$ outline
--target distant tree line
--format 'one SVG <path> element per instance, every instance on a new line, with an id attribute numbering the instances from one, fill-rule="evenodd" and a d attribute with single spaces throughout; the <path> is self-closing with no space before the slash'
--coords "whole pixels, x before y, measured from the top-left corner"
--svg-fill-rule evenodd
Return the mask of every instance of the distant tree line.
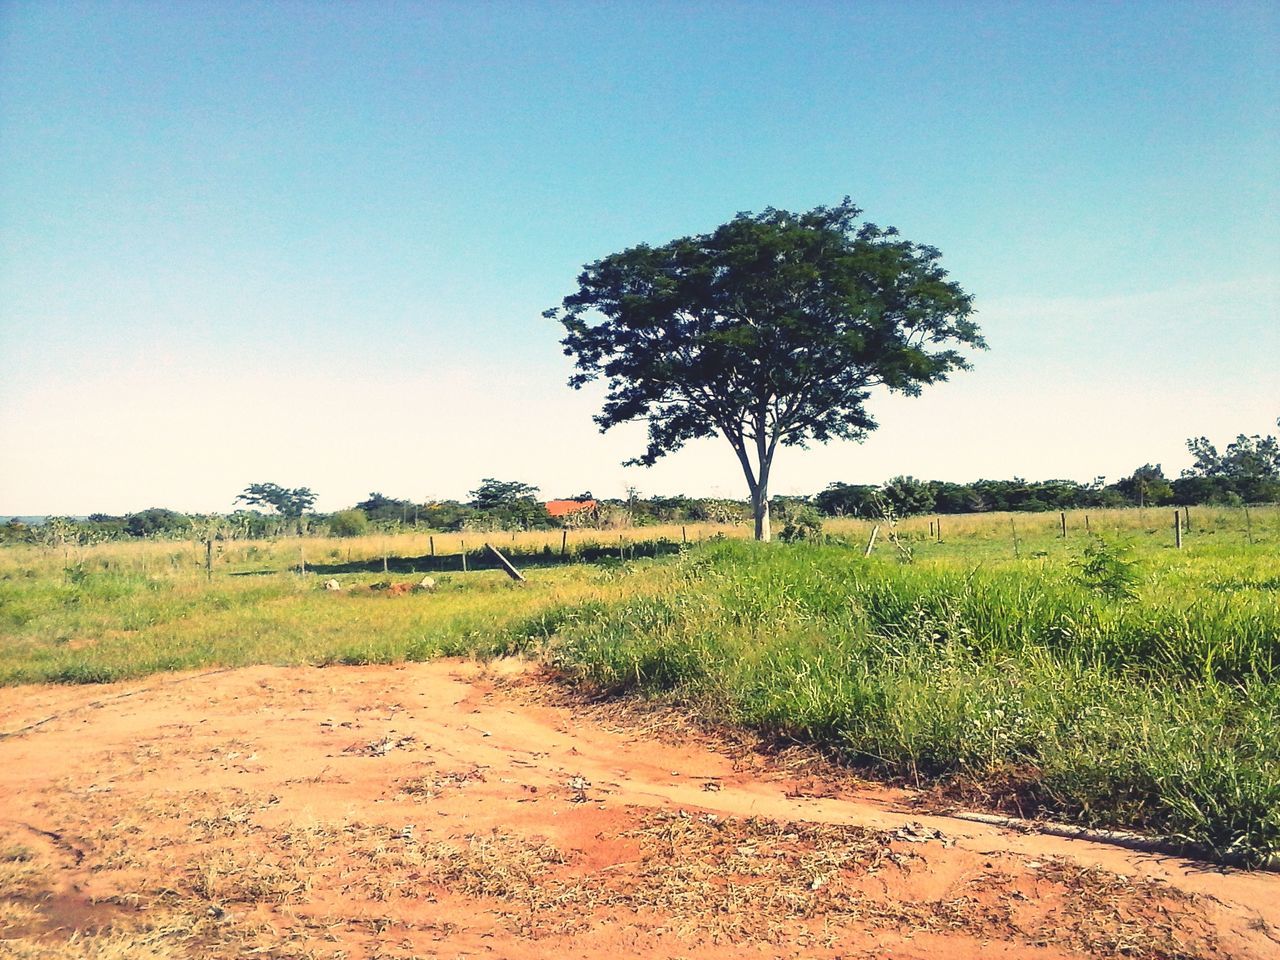
<path id="1" fill-rule="evenodd" d="M 569 526 L 616 527 L 679 523 L 740 523 L 754 516 L 750 501 L 677 495 L 642 497 L 632 488 L 625 498 L 595 499 L 588 491 L 566 499 L 593 504 L 591 509 L 553 518 L 538 497 L 539 488 L 522 482 L 484 478 L 466 501 L 451 500 L 416 502 L 374 492 L 351 508 L 331 514 L 310 513 L 316 497 L 308 487 L 289 489 L 270 483 L 251 484 L 235 501 L 272 510 L 238 509 L 228 514 L 186 514 L 160 507 L 121 516 L 94 514 L 82 519 L 58 518 L 32 526 L 15 519 L 0 525 L 0 542 L 48 542 L 51 537 L 82 542 L 139 538 L 172 539 L 255 539 L 308 534 L 357 536 L 374 531 L 407 528 L 446 531 L 538 530 Z M 1008 511 L 1050 511 L 1087 508 L 1280 502 L 1280 441 L 1275 436 L 1241 435 L 1220 451 L 1204 436 L 1186 441 L 1194 464 L 1173 480 L 1166 477 L 1160 464 L 1143 464 L 1126 477 L 1107 485 L 1101 477 L 1088 484 L 1069 480 L 981 480 L 958 483 L 899 476 L 879 485 L 834 482 L 814 496 L 773 497 L 773 509 L 784 523 L 815 511 L 827 517 L 878 517 L 888 510 L 900 516 Z"/>

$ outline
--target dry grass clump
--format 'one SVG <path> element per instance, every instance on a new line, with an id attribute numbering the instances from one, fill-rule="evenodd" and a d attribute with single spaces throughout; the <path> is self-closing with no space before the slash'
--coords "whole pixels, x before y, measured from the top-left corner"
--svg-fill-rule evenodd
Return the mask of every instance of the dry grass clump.
<path id="1" fill-rule="evenodd" d="M 275 834 L 265 854 L 248 854 L 238 850 L 234 843 L 191 862 L 186 873 L 187 885 L 194 895 L 214 905 L 233 903 L 293 904 L 306 902 L 318 877 L 323 877 L 337 862 L 340 845 L 352 843 L 353 838 L 357 845 L 367 842 L 368 828 L 348 825 L 341 827 L 315 823 L 297 825 Z"/>
<path id="2" fill-rule="evenodd" d="M 66 940 L 54 939 L 45 940 L 17 939 L 0 942 L 0 955 L 9 960 L 177 960 L 190 956 L 180 946 L 163 939 L 152 939 L 148 934 L 131 931 L 118 931 L 101 934 L 74 934 Z"/>
<path id="3" fill-rule="evenodd" d="M 1188 960 L 1219 955 L 1219 946 L 1213 928 L 1190 907 L 1195 898 L 1160 883 L 1129 878 L 1094 867 L 1086 867 L 1061 858 L 1053 858 L 1040 865 L 1037 875 L 1061 890 L 1061 906 L 1045 916 L 1042 929 L 1030 931 L 1029 940 L 1048 932 L 1058 932 L 1057 941 L 1094 956 L 1117 956 L 1157 960 Z"/>
<path id="4" fill-rule="evenodd" d="M 188 884 L 194 894 L 214 904 L 236 902 L 281 904 L 305 900 L 311 889 L 311 874 L 294 858 L 269 854 L 264 856 L 240 855 L 230 851 L 220 851 L 198 861 L 188 869 Z"/>
<path id="5" fill-rule="evenodd" d="M 431 866 L 430 881 L 454 892 L 469 895 L 521 901 L 545 906 L 545 881 L 551 870 L 567 862 L 565 855 L 545 840 L 524 838 L 496 831 L 488 834 L 467 836 L 461 846 L 445 842 L 426 845 L 421 850 L 422 859 Z"/>
<path id="6" fill-rule="evenodd" d="M 672 931 L 683 937 L 776 942 L 796 935 L 799 929 L 814 918 L 855 917 L 859 922 L 925 928 L 940 926 L 932 911 L 911 903 L 880 902 L 862 891 L 859 881 L 886 868 L 908 870 L 912 856 L 893 851 L 888 833 L 852 826 L 809 823 L 783 823 L 755 818 L 741 819 L 658 810 L 627 835 L 639 841 L 642 858 L 632 876 L 607 881 L 602 904 L 667 916 Z"/>
<path id="7" fill-rule="evenodd" d="M 383 902 L 399 897 L 432 897 L 431 888 L 440 888 L 454 894 L 522 902 L 546 908 L 550 871 L 568 862 L 564 854 L 545 840 L 494 831 L 484 834 L 470 834 L 453 841 L 417 842 L 412 824 L 396 830 L 386 826 L 359 827 L 359 840 L 350 852 L 369 864 L 343 890 Z"/>
<path id="8" fill-rule="evenodd" d="M 36 860 L 34 853 L 21 845 L 11 845 L 0 848 L 0 898 L 16 898 L 33 896 L 44 889 L 44 879 L 45 871 Z"/>
<path id="9" fill-rule="evenodd" d="M 470 768 L 453 771 L 438 771 L 431 775 L 402 782 L 399 792 L 424 800 L 434 799 L 449 790 L 465 788 L 469 783 L 484 782 L 486 778 L 481 765 L 474 765 Z"/>

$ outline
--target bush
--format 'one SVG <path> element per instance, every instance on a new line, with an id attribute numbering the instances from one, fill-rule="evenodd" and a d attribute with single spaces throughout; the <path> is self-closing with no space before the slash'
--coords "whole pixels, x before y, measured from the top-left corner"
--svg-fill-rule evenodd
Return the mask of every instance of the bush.
<path id="1" fill-rule="evenodd" d="M 822 537 L 822 516 L 815 508 L 802 504 L 788 504 L 782 514 L 783 526 L 778 538 L 785 542 L 810 541 L 820 541 Z"/>
<path id="2" fill-rule="evenodd" d="M 330 532 L 333 536 L 342 537 L 353 537 L 365 534 L 369 528 L 369 520 L 366 514 L 360 509 L 349 509 L 334 514 L 330 517 L 329 524 Z"/>

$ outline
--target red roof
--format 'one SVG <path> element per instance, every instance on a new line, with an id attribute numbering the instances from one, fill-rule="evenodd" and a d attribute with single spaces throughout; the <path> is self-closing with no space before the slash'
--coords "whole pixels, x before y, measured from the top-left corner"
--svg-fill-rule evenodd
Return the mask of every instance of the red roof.
<path id="1" fill-rule="evenodd" d="M 591 510 L 597 508 L 597 502 L 593 499 L 590 500 L 552 500 L 545 504 L 548 514 L 553 517 L 561 517 L 586 510 Z"/>

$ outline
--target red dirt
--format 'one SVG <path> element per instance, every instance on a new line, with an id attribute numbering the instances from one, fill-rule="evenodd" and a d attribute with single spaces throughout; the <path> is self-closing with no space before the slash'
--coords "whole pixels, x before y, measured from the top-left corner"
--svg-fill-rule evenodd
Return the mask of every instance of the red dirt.
<path id="1" fill-rule="evenodd" d="M 1090 843 L 1022 833 L 913 811 L 911 793 L 815 777 L 814 772 L 635 723 L 599 710 L 575 710 L 543 695 L 544 681 L 515 661 L 484 667 L 453 661 L 395 667 L 259 668 L 162 677 L 104 687 L 33 686 L 0 690 L 0 865 L 37 867 L 25 884 L 0 885 L 0 943 L 59 953 L 111 930 L 189 957 L 598 957 L 604 956 L 893 958 L 1272 957 L 1280 954 L 1280 876 L 1232 871 Z"/>

